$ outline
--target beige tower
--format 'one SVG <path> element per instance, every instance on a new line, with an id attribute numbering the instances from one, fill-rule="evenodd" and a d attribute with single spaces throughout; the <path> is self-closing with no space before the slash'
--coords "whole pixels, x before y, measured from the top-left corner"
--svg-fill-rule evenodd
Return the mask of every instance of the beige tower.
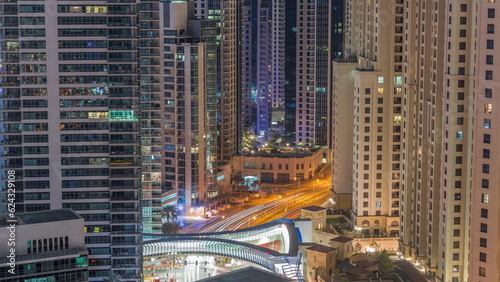
<path id="1" fill-rule="evenodd" d="M 477 12 L 475 68 L 474 125 L 474 153 L 472 161 L 473 166 L 471 170 L 472 176 L 470 220 L 469 281 L 500 281 L 500 216 L 500 208 L 498 204 L 500 197 L 499 188 L 500 174 L 499 143 L 497 142 L 500 132 L 500 121 L 498 111 L 500 107 L 499 93 L 500 53 L 500 44 L 498 35 L 500 24 L 500 1 L 488 0 L 477 1 Z"/>
<path id="2" fill-rule="evenodd" d="M 238 148 L 238 139 L 239 135 L 237 106 L 239 97 L 238 69 L 240 68 L 237 49 L 237 34 L 238 30 L 237 25 L 237 1 L 225 0 L 220 0 L 220 9 L 224 12 L 220 14 L 220 65 L 220 75 L 219 73 L 221 95 L 220 100 L 220 126 L 219 159 L 225 161 L 236 155 Z"/>
<path id="3" fill-rule="evenodd" d="M 334 139 L 333 144 L 333 187 L 335 199 L 340 209 L 349 208 L 350 204 L 346 198 L 352 190 L 352 220 L 356 228 L 364 234 L 397 236 L 399 231 L 400 163 L 402 146 L 401 141 L 402 111 L 402 69 L 403 3 L 395 3 L 387 1 L 346 1 L 345 46 L 345 58 L 334 63 L 333 76 L 333 107 L 334 125 L 332 129 Z"/>
<path id="4" fill-rule="evenodd" d="M 408 15 L 415 15 L 405 19 L 407 25 L 416 27 L 407 31 L 408 39 L 405 43 L 406 84 L 404 93 L 405 105 L 405 146 L 403 178 L 401 250 L 404 256 L 413 260 L 431 277 L 438 281 L 468 281 L 469 245 L 469 218 L 472 148 L 474 80 L 474 24 L 475 11 L 472 1 L 465 1 L 458 3 L 451 1 L 433 1 L 429 3 L 414 0 L 408 8 Z"/>
<path id="5" fill-rule="evenodd" d="M 366 233 L 380 232 L 385 222 L 388 234 L 400 232 L 400 248 L 404 257 L 411 260 L 435 281 L 500 281 L 499 262 L 498 181 L 499 162 L 494 156 L 498 155 L 495 130 L 498 124 L 496 112 L 498 83 L 495 73 L 500 71 L 494 59 L 498 49 L 495 45 L 495 25 L 499 25 L 495 11 L 498 5 L 495 0 L 467 1 L 379 1 L 365 1 L 354 0 L 346 2 L 346 54 L 344 61 L 334 62 L 333 73 L 334 84 L 333 95 L 334 190 L 338 205 L 346 205 L 340 197 L 352 191 L 352 218 L 356 227 Z M 351 173 L 353 181 L 350 187 L 345 175 Z"/>

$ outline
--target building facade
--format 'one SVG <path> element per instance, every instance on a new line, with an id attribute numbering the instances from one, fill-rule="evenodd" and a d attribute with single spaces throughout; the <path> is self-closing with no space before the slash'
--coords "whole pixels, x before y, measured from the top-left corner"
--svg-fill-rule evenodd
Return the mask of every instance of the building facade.
<path id="1" fill-rule="evenodd" d="M 500 251 L 498 247 L 500 240 L 498 229 L 500 225 L 498 202 L 500 195 L 497 184 L 500 180 L 498 171 L 500 166 L 499 160 L 493 156 L 499 155 L 497 138 L 498 134 L 499 116 L 497 112 L 500 105 L 498 94 L 500 90 L 498 81 L 500 69 L 499 59 L 500 55 L 500 47 L 498 43 L 498 30 L 495 34 L 495 26 L 500 26 L 500 9 L 498 1 L 483 0 L 477 2 L 477 7 L 473 6 L 476 2 L 468 4 L 471 9 L 478 8 L 471 14 L 477 16 L 477 25 L 475 77 L 474 115 L 474 127 L 475 131 L 473 137 L 474 150 L 472 175 L 470 225 L 469 276 L 469 281 L 490 281 L 500 280 Z"/>
<path id="2" fill-rule="evenodd" d="M 328 64 L 330 39 L 329 17 L 331 13 L 331 1 L 325 1 L 310 0 L 296 3 L 296 25 L 295 29 L 296 35 L 296 60 L 295 124 L 295 143 L 299 146 L 327 146 L 327 128 L 328 124 L 327 119 L 328 99 L 326 90 L 328 83 Z"/>
<path id="3" fill-rule="evenodd" d="M 162 219 L 162 210 L 161 197 L 162 193 L 174 194 L 180 209 L 184 211 L 200 204 L 209 192 L 215 193 L 215 162 L 217 158 L 216 139 L 216 80 L 215 22 L 208 20 L 196 20 L 194 14 L 194 6 L 192 2 L 177 2 L 175 3 L 157 3 L 152 5 L 151 16 L 144 14 L 142 25 L 147 27 L 145 35 L 155 35 L 150 38 L 140 39 L 141 49 L 141 107 L 142 181 L 143 231 L 149 233 L 161 232 Z"/>
<path id="4" fill-rule="evenodd" d="M 284 71 L 285 55 L 282 51 L 285 47 L 285 36 L 284 32 L 285 20 L 285 1 L 278 0 L 256 1 L 245 1 L 243 8 L 243 26 L 242 30 L 243 58 L 243 78 L 244 111 L 247 128 L 252 128 L 252 105 L 255 105 L 255 133 L 260 136 L 266 136 L 272 124 L 282 124 L 284 116 L 284 98 L 285 76 Z"/>
<path id="5" fill-rule="evenodd" d="M 335 200 L 345 208 L 349 208 L 349 202 L 345 199 L 352 190 L 352 220 L 356 228 L 363 233 L 381 235 L 396 235 L 399 225 L 399 215 L 401 158 L 402 94 L 402 35 L 394 34 L 391 30 L 398 31 L 403 28 L 400 12 L 392 2 L 382 1 L 367 2 L 363 1 L 345 1 L 345 37 L 344 58 L 337 60 L 333 66 L 333 100 L 332 113 L 334 118 L 332 130 L 333 136 L 333 187 Z M 395 48 L 387 48 L 388 45 Z"/>
<path id="6" fill-rule="evenodd" d="M 496 10 L 498 3 L 492 0 L 476 1 L 377 1 L 366 3 L 354 0 L 346 1 L 345 44 L 345 56 L 333 63 L 333 104 L 334 190 L 337 196 L 349 190 L 348 180 L 341 176 L 350 170 L 349 155 L 353 155 L 352 179 L 353 219 L 356 226 L 362 230 L 374 230 L 374 220 L 381 222 L 377 216 L 381 214 L 386 216 L 388 226 L 395 226 L 400 235 L 400 250 L 404 257 L 413 261 L 434 281 L 495 281 L 500 279 L 497 267 L 499 254 L 496 247 L 498 240 L 498 219 L 491 215 L 498 213 L 498 207 L 492 203 L 499 197 L 496 187 L 498 165 L 495 159 L 496 92 L 498 87 L 495 38 Z M 348 92 L 354 97 L 350 101 Z"/>
<path id="7" fill-rule="evenodd" d="M 131 281 L 140 281 L 139 183 L 140 179 L 138 131 L 137 35 L 135 2 L 111 1 L 73 1 L 70 5 L 53 1 L 44 1 L 33 3 L 4 2 L 0 5 L 2 10 L 1 43 L 2 71 L 1 94 L 2 136 L 2 179 L 5 180 L 7 170 L 14 170 L 16 181 L 16 212 L 44 211 L 49 209 L 72 208 L 85 219 L 85 226 L 93 231 L 85 234 L 90 259 L 95 262 L 90 266 L 89 280 L 96 281 L 114 272 Z M 6 199 L 6 182 L 3 182 L 2 198 Z M 3 200 L 3 213 L 6 205 Z"/>
<path id="8" fill-rule="evenodd" d="M 84 232 L 92 231 L 84 226 L 84 219 L 72 210 L 66 209 L 55 210 L 26 213 L 19 213 L 13 218 L 6 215 L 0 215 L 0 245 L 5 246 L 0 249 L 1 260 L 0 280 L 16 282 L 21 281 L 89 281 L 89 265 L 96 261 L 88 258 L 88 251 L 85 245 L 85 240 Z M 15 221 L 13 230 L 11 221 Z"/>

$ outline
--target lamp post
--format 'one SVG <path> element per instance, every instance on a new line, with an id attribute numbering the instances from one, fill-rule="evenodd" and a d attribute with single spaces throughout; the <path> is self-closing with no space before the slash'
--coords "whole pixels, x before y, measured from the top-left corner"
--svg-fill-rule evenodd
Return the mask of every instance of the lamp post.
<path id="1" fill-rule="evenodd" d="M 248 227 L 251 227 L 251 222 L 252 218 L 254 220 L 257 218 L 255 216 L 251 218 L 249 218 L 248 223 Z"/>
<path id="2" fill-rule="evenodd" d="M 294 178 L 297 182 L 298 180 L 298 184 L 297 188 L 300 189 L 300 177 L 296 177 Z"/>
<path id="3" fill-rule="evenodd" d="M 281 196 L 281 194 L 276 201 L 274 206 L 275 214 L 275 218 L 276 220 L 278 216 L 277 215 L 277 209 L 278 201 L 279 199 L 283 198 Z"/>

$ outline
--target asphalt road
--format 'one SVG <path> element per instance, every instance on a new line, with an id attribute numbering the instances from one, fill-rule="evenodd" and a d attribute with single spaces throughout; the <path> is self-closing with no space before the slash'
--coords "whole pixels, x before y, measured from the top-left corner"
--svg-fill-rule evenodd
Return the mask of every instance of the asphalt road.
<path id="1" fill-rule="evenodd" d="M 232 214 L 221 214 L 218 218 L 207 223 L 197 231 L 197 233 L 216 232 L 226 231 L 239 229 L 261 224 L 280 218 L 285 217 L 290 214 L 296 214 L 301 207 L 312 205 L 319 205 L 329 200 L 330 196 L 329 184 L 328 181 L 321 181 L 319 182 L 313 182 L 305 183 L 304 187 L 282 191 L 281 194 L 271 195 L 266 199 L 256 200 L 254 205 Z"/>

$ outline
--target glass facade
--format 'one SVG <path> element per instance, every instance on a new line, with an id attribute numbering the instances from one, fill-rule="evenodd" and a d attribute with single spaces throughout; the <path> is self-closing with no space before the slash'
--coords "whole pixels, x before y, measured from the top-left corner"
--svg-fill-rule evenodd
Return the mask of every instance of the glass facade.
<path id="1" fill-rule="evenodd" d="M 0 34 L 2 39 L 0 52 L 3 62 L 0 68 L 0 151 L 2 155 L 0 170 L 1 185 L 0 198 L 6 199 L 7 171 L 15 168 L 16 184 L 16 212 L 72 207 L 84 216 L 86 226 L 107 225 L 100 237 L 110 237 L 107 241 L 87 238 L 90 260 L 99 259 L 98 266 L 106 269 L 97 271 L 95 263 L 90 265 L 90 277 L 83 277 L 77 271 L 52 277 L 36 276 L 33 281 L 73 281 L 96 280 L 112 271 L 129 280 L 139 280 L 141 271 L 137 255 L 140 251 L 139 200 L 140 177 L 138 131 L 138 55 L 136 48 L 137 37 L 141 32 L 136 29 L 136 4 L 108 0 L 105 4 L 85 1 L 72 1 L 71 5 L 59 4 L 56 10 L 47 8 L 50 3 L 41 1 L 35 4 L 13 1 L 0 3 Z M 5 213 L 7 200 L 0 205 L 0 212 Z M 124 244 L 130 248 L 126 256 L 122 249 Z"/>

